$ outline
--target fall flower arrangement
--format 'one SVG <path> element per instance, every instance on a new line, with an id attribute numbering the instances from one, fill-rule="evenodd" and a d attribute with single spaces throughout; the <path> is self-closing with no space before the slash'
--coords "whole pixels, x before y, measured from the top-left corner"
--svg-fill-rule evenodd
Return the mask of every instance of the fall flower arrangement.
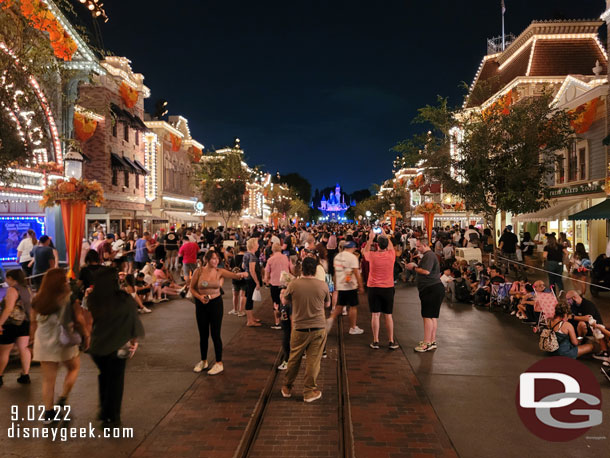
<path id="1" fill-rule="evenodd" d="M 44 190 L 42 199 L 39 204 L 44 208 L 49 207 L 59 204 L 61 200 L 84 201 L 99 208 L 104 202 L 104 195 L 102 185 L 96 181 L 79 180 L 73 177 L 68 179 L 59 179 L 50 185 Z"/>
<path id="2" fill-rule="evenodd" d="M 391 218 L 393 217 L 397 219 L 402 218 L 402 214 L 398 211 L 394 209 L 392 209 L 387 211 L 386 211 L 384 215 L 385 218 Z"/>
<path id="3" fill-rule="evenodd" d="M 415 213 L 418 214 L 434 213 L 435 214 L 443 214 L 443 210 L 441 205 L 437 203 L 433 202 L 426 202 L 419 205 L 415 208 Z"/>

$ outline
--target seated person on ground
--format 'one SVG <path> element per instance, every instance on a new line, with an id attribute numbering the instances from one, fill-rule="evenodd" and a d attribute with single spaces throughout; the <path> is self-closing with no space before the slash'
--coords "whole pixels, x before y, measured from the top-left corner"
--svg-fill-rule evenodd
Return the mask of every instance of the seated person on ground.
<path id="1" fill-rule="evenodd" d="M 583 297 L 575 290 L 569 290 L 566 295 L 566 300 L 571 309 L 570 323 L 575 326 L 578 337 L 592 336 L 597 340 L 601 347 L 601 351 L 593 356 L 597 359 L 610 361 L 610 356 L 606 342 L 602 335 L 593 332 L 596 324 L 603 325 L 603 320 L 599 311 L 594 303 Z"/>
<path id="2" fill-rule="evenodd" d="M 562 302 L 555 307 L 555 315 L 549 324 L 549 328 L 554 331 L 559 345 L 559 349 L 549 354 L 553 356 L 563 356 L 575 359 L 580 356 L 594 351 L 594 345 L 590 343 L 584 343 L 580 345 L 573 326 L 568 320 L 570 313 L 570 306 Z"/>

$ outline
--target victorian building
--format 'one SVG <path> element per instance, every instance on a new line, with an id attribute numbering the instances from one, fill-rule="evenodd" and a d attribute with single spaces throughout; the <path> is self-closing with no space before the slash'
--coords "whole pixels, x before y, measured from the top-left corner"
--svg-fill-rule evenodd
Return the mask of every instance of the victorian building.
<path id="1" fill-rule="evenodd" d="M 465 109 L 485 109 L 495 103 L 507 106 L 525 97 L 539 96 L 545 91 L 550 91 L 554 96 L 553 104 L 557 107 L 572 111 L 577 117 L 572 126 L 575 132 L 573 141 L 568 151 L 557 151 L 559 159 L 555 174 L 549 183 L 552 187 L 552 197 L 549 207 L 541 211 L 524 215 L 506 215 L 497 225 L 514 223 L 518 232 L 537 233 L 539 225 L 546 225 L 548 232 L 565 232 L 573 244 L 581 242 L 593 253 L 598 253 L 605 244 L 605 229 L 602 223 L 594 221 L 571 221 L 570 216 L 599 202 L 605 198 L 603 186 L 607 172 L 607 148 L 602 142 L 608 133 L 607 128 L 608 61 L 606 49 L 599 39 L 598 31 L 604 22 L 597 20 L 565 20 L 561 21 L 535 21 L 502 51 L 484 56 L 465 104 Z M 494 94 L 488 98 L 480 98 L 484 86 L 491 87 Z"/>
<path id="2" fill-rule="evenodd" d="M 86 234 L 90 236 L 101 227 L 104 232 L 117 233 L 124 231 L 136 230 L 140 233 L 151 228 L 153 216 L 151 212 L 151 204 L 146 198 L 147 184 L 150 180 L 150 171 L 153 165 L 145 154 L 145 134 L 150 133 L 143 120 L 143 109 L 144 99 L 150 96 L 150 90 L 143 84 L 144 76 L 133 72 L 129 60 L 123 57 L 108 57 L 100 63 L 106 74 L 95 76 L 90 83 L 84 83 L 79 86 L 78 100 L 77 104 L 85 125 L 93 124 L 83 129 L 87 138 L 81 137 L 84 161 L 83 178 L 100 181 L 104 189 L 106 202 L 102 207 L 89 207 L 86 219 Z"/>
<path id="3" fill-rule="evenodd" d="M 145 144 L 146 164 L 149 164 L 150 173 L 146 178 L 146 200 L 152 204 L 152 230 L 171 225 L 178 225 L 197 226 L 201 225 L 206 214 L 195 182 L 196 164 L 200 161 L 204 145 L 192 138 L 187 119 L 181 116 L 169 116 L 168 121 L 158 120 L 146 120 L 145 123 L 149 130 L 145 135 Z"/>

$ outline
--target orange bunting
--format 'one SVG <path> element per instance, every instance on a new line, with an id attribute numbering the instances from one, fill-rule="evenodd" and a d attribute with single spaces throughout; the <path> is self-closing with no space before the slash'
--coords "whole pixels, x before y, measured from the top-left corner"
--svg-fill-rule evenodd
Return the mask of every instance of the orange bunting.
<path id="1" fill-rule="evenodd" d="M 599 100 L 599 98 L 596 98 L 588 102 L 579 106 L 573 110 L 569 112 L 577 117 L 571 121 L 571 125 L 575 132 L 575 133 L 580 134 L 587 132 L 590 128 L 595 119 L 596 111 Z"/>
<path id="2" fill-rule="evenodd" d="M 48 8 L 41 0 L 21 0 L 20 5 L 20 10 L 24 17 L 28 19 L 30 25 L 38 30 L 48 33 L 51 46 L 53 49 L 55 56 L 66 61 L 71 61 L 73 56 L 77 49 L 77 44 L 62 26 L 58 20 Z M 3 4 L 3 9 L 12 6 L 12 0 L 8 1 L 0 0 L 0 4 Z"/>
<path id="3" fill-rule="evenodd" d="M 74 129 L 76 138 L 83 143 L 90 139 L 94 134 L 96 130 L 98 122 L 95 120 L 88 118 L 80 113 L 74 113 Z"/>
<path id="4" fill-rule="evenodd" d="M 199 163 L 202 155 L 202 150 L 194 146 L 192 146 L 189 150 L 189 155 L 191 162 L 195 163 Z"/>
<path id="5" fill-rule="evenodd" d="M 123 101 L 128 108 L 133 108 L 136 104 L 139 98 L 139 94 L 137 90 L 132 88 L 126 82 L 122 82 L 120 89 L 120 94 Z"/>
<path id="6" fill-rule="evenodd" d="M 172 145 L 172 151 L 179 151 L 180 148 L 182 143 L 182 138 L 179 137 L 173 134 L 170 134 L 171 141 Z"/>

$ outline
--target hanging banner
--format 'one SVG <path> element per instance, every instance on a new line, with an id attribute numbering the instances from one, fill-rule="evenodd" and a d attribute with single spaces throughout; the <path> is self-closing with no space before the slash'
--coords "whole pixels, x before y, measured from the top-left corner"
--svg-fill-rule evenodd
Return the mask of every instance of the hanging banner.
<path id="1" fill-rule="evenodd" d="M 170 134 L 171 141 L 172 145 L 172 151 L 177 152 L 175 151 L 179 151 L 182 142 L 182 138 L 173 134 Z"/>
<path id="2" fill-rule="evenodd" d="M 123 82 L 120 87 L 120 94 L 123 101 L 128 108 L 133 108 L 136 104 L 138 100 L 139 96 L 138 91 L 127 84 L 127 83 Z"/>

